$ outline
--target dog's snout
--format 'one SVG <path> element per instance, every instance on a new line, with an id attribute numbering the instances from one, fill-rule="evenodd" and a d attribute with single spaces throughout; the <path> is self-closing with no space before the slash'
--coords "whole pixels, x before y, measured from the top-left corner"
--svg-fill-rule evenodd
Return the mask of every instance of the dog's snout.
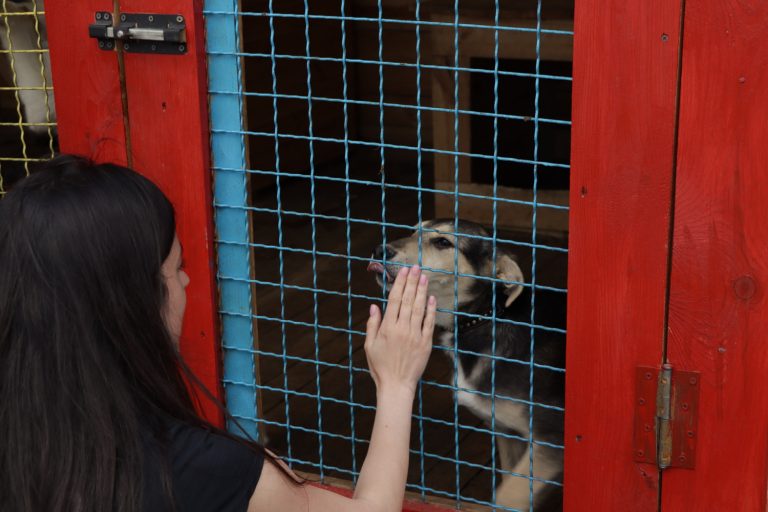
<path id="1" fill-rule="evenodd" d="M 381 246 L 376 247 L 373 253 L 373 259 L 380 260 L 384 259 L 385 253 L 386 248 L 386 259 L 389 260 L 395 256 L 395 252 L 393 248 L 388 244 L 385 246 L 387 247 Z"/>

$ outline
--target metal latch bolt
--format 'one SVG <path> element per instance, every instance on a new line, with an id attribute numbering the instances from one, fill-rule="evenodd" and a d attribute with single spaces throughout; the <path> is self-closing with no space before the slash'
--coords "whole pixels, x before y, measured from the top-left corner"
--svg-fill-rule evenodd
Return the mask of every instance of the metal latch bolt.
<path id="1" fill-rule="evenodd" d="M 121 14 L 119 23 L 113 25 L 113 15 L 108 12 L 96 12 L 95 17 L 95 22 L 89 26 L 89 36 L 99 40 L 99 48 L 106 50 L 111 50 L 115 48 L 115 40 L 123 41 L 123 48 L 126 52 L 139 53 L 182 54 L 187 52 L 185 19 L 180 15 L 156 14 Z"/>

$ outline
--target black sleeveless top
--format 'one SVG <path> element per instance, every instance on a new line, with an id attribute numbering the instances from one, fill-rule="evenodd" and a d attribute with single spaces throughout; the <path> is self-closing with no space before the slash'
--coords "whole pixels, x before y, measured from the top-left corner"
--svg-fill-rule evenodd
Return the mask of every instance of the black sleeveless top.
<path id="1" fill-rule="evenodd" d="M 164 422 L 167 426 L 167 449 L 160 449 L 161 444 L 151 435 L 145 435 L 143 510 L 147 512 L 160 512 L 173 509 L 169 504 L 163 481 L 164 466 L 170 470 L 170 484 L 175 501 L 175 512 L 246 512 L 248 504 L 260 477 L 264 462 L 264 456 L 233 440 L 197 427 L 171 420 Z"/>

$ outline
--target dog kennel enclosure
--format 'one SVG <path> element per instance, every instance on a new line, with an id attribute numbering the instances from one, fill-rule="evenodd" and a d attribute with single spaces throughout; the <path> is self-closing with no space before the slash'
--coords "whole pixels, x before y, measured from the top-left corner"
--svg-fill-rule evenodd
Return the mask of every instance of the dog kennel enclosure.
<path id="1" fill-rule="evenodd" d="M 529 288 L 568 294 L 565 408 L 564 477 L 543 483 L 562 490 L 565 510 L 763 510 L 766 505 L 766 405 L 754 391 L 764 385 L 765 276 L 766 229 L 759 206 L 768 184 L 763 177 L 768 53 L 760 43 L 768 13 L 760 2 L 622 2 L 591 0 L 574 5 L 553 0 L 518 3 L 418 1 L 257 2 L 173 0 L 159 7 L 145 0 L 86 0 L 73 4 L 45 2 L 45 38 L 23 52 L 39 55 L 40 84 L 4 83 L 10 93 L 7 146 L 25 147 L 33 132 L 44 132 L 40 151 L 3 156 L 2 176 L 25 174 L 24 161 L 47 157 L 55 148 L 133 166 L 153 178 L 174 201 L 192 282 L 182 347 L 186 360 L 249 434 L 277 446 L 294 467 L 337 489 L 353 483 L 364 456 L 374 402 L 360 347 L 366 305 L 385 296 L 365 271 L 374 247 L 408 234 L 417 222 L 436 217 L 464 217 L 486 225 L 493 248 L 517 255 Z M 457 369 L 438 344 L 415 405 L 407 508 L 506 508 L 496 503 L 495 488 L 508 472 L 499 465 L 496 441 L 501 433 L 456 405 Z M 121 23 L 153 23 L 161 19 L 162 44 L 98 36 Z M 47 40 L 56 102 L 45 121 L 27 119 L 21 87 L 39 91 L 37 102 L 51 102 L 43 41 Z M 2 14 L 8 32 L 18 8 L 5 1 Z M 203 413 L 223 424 L 214 407 L 203 404 Z M 534 495 L 536 460 L 526 478 Z M 34 19 L 43 14 L 43 4 L 30 3 Z M 440 306 L 460 319 L 455 303 Z M 3 45 L 3 58 L 21 52 Z"/>

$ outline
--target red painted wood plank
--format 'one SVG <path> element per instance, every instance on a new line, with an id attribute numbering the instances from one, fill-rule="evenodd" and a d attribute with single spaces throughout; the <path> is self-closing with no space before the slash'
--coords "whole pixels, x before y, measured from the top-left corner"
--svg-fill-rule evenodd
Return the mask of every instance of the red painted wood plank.
<path id="1" fill-rule="evenodd" d="M 406 500 L 403 505 L 403 512 L 447 512 L 451 510 L 457 510 L 454 508 L 449 508 L 437 505 L 432 504 L 428 502 L 424 502 L 412 500 Z"/>
<path id="2" fill-rule="evenodd" d="M 634 377 L 636 365 L 659 366 L 662 355 L 671 198 L 674 155 L 675 102 L 678 73 L 678 48 L 681 3 L 662 0 L 631 2 L 584 0 L 576 3 L 574 62 L 567 361 L 564 498 L 567 511 L 621 510 L 626 511 L 657 510 L 658 473 L 653 466 L 632 461 Z"/>
<path id="3" fill-rule="evenodd" d="M 79 154 L 101 162 L 108 161 L 126 165 L 125 132 L 116 52 L 99 50 L 97 40 L 88 38 L 88 25 L 94 22 L 94 14 L 98 11 L 112 11 L 113 0 L 80 0 L 76 2 L 46 1 L 46 20 L 56 107 L 60 148 L 62 152 Z"/>
<path id="4" fill-rule="evenodd" d="M 403 501 L 403 512 L 448 512 L 455 509 L 431 503 L 408 499 Z M 347 488 L 321 484 L 311 484 L 347 497 L 352 497 L 355 490 Z"/>
<path id="5" fill-rule="evenodd" d="M 169 0 L 162 3 L 162 13 L 182 15 L 186 21 L 188 51 L 185 55 L 125 54 L 125 68 L 130 130 L 130 149 L 134 167 L 154 180 L 172 200 L 177 212 L 178 235 L 183 245 L 187 271 L 191 277 L 191 283 L 187 290 L 187 309 L 181 343 L 181 354 L 197 376 L 218 398 L 222 398 L 218 321 L 213 243 L 214 236 L 209 147 L 206 67 L 202 7 L 202 0 Z M 126 13 L 150 13 L 159 11 L 155 0 L 120 0 L 120 11 Z M 221 425 L 222 419 L 216 408 L 204 401 L 204 412 L 208 418 Z"/>
<path id="6" fill-rule="evenodd" d="M 764 292 L 768 283 L 768 226 L 764 211 L 768 190 L 768 48 L 764 42 L 768 21 L 768 4 L 761 0 L 703 0 L 686 3 L 673 255 L 670 297 L 668 359 L 676 368 L 701 371 L 698 437 L 695 470 L 669 469 L 663 475 L 662 511 L 713 510 L 765 511 L 768 468 L 768 344 L 768 303 Z"/>

